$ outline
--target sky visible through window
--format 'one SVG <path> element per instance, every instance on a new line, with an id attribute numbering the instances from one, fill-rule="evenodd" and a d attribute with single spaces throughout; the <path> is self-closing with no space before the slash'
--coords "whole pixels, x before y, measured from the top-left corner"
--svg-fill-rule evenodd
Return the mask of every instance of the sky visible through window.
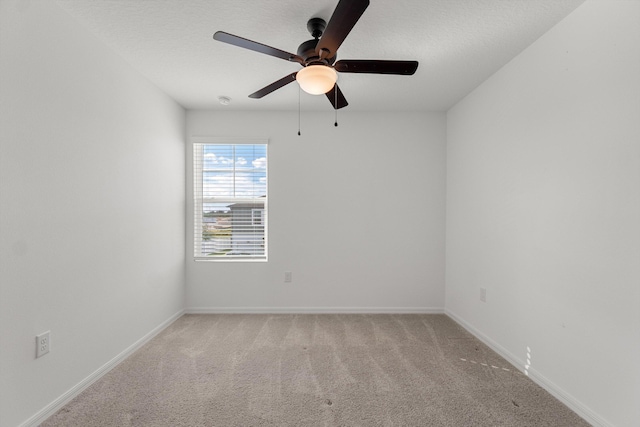
<path id="1" fill-rule="evenodd" d="M 203 146 L 203 195 L 205 199 L 219 199 L 256 198 L 266 196 L 266 182 L 267 178 L 266 161 L 266 145 L 236 144 L 237 145 L 209 144 Z M 214 203 L 208 202 L 205 211 L 216 210 L 222 210 L 231 203 Z"/>

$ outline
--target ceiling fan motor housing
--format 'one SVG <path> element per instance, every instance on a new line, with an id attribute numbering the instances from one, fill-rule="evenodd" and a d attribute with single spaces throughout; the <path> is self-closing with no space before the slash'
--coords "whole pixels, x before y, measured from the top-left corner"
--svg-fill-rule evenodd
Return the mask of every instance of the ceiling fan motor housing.
<path id="1" fill-rule="evenodd" d="M 308 30 L 315 39 L 304 41 L 298 48 L 297 55 L 303 58 L 305 62 L 305 66 L 315 64 L 330 65 L 334 63 L 336 59 L 336 56 L 322 60 L 320 58 L 316 51 L 316 47 L 326 27 L 326 22 L 321 18 L 313 18 L 308 21 L 307 26 Z"/>

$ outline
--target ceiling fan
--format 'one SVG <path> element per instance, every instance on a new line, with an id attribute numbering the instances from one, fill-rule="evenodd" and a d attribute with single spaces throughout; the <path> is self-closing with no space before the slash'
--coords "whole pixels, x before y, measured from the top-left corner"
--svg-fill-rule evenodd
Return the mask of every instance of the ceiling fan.
<path id="1" fill-rule="evenodd" d="M 418 61 L 374 60 L 336 60 L 338 49 L 365 10 L 369 5 L 369 0 L 340 0 L 327 24 L 322 18 L 313 18 L 308 21 L 307 28 L 313 39 L 304 42 L 298 47 L 297 55 L 221 31 L 216 32 L 213 36 L 215 40 L 258 52 L 300 64 L 304 69 L 288 75 L 249 95 L 250 98 L 261 98 L 296 80 L 305 92 L 315 95 L 325 94 L 335 109 L 346 107 L 348 103 L 337 84 L 337 73 L 355 73 L 413 75 L 418 67 Z"/>

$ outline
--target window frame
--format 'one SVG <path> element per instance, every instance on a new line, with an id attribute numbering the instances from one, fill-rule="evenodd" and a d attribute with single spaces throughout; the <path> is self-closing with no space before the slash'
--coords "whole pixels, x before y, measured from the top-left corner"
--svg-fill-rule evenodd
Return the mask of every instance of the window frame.
<path id="1" fill-rule="evenodd" d="M 269 175 L 268 171 L 269 163 L 269 138 L 224 137 L 191 136 L 191 162 L 192 172 L 191 176 L 192 192 L 193 223 L 192 232 L 192 254 L 194 261 L 217 262 L 268 262 L 268 207 Z M 203 164 L 195 165 L 198 158 L 196 150 L 205 145 L 264 145 L 267 162 L 265 169 L 265 195 L 260 197 L 264 199 L 261 218 L 264 231 L 264 255 L 252 256 L 219 256 L 211 255 L 205 256 L 197 255 L 197 250 L 202 250 L 202 240 L 197 239 L 198 230 L 202 230 L 204 222 L 203 206 L 209 198 L 205 198 L 203 194 Z M 252 198 L 237 198 L 239 203 L 246 202 L 259 197 Z M 251 224 L 255 223 L 254 211 L 251 211 Z M 195 247 L 200 243 L 200 249 Z"/>

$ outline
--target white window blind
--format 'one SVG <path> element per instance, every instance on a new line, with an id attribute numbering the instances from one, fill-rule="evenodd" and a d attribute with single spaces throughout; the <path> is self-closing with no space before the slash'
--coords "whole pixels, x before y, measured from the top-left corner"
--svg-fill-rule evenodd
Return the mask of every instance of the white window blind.
<path id="1" fill-rule="evenodd" d="M 194 255 L 196 259 L 243 260 L 266 260 L 267 254 L 267 147 L 266 140 L 261 140 L 262 143 L 203 143 L 193 142 L 194 172 Z"/>

